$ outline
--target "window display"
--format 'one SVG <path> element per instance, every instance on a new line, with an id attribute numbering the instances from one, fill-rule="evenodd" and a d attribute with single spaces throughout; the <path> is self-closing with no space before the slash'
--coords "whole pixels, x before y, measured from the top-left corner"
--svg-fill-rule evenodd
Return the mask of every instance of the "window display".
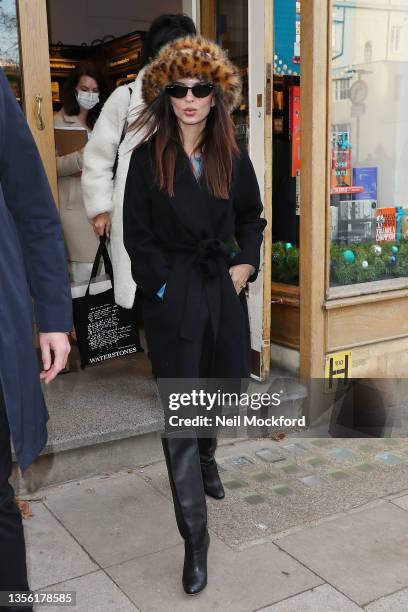
<path id="1" fill-rule="evenodd" d="M 242 81 L 242 98 L 240 106 L 234 111 L 232 115 L 236 128 L 237 139 L 248 147 L 249 139 L 249 114 L 248 91 L 248 0 L 217 0 L 216 5 L 216 42 L 221 46 L 228 51 L 229 57 L 234 64 L 240 68 Z"/>
<path id="2" fill-rule="evenodd" d="M 342 6 L 340 22 L 338 4 L 333 0 L 332 78 L 331 111 L 331 162 L 330 205 L 328 222 L 331 242 L 330 255 L 330 286 L 368 282 L 408 275 L 408 174 L 406 170 L 408 154 L 406 143 L 408 131 L 405 115 L 406 86 L 408 47 L 402 46 L 397 50 L 390 48 L 389 24 L 399 22 L 408 35 L 408 9 L 370 5 L 360 0 L 349 6 Z M 347 92 L 343 86 L 342 95 L 338 95 L 339 82 L 347 83 Z M 384 18 L 384 11 L 388 12 L 388 18 Z M 370 42 L 368 54 L 367 44 L 363 41 Z"/>
<path id="3" fill-rule="evenodd" d="M 299 227 L 300 205 L 300 146 L 301 132 L 300 109 L 300 2 L 295 0 L 274 0 L 274 43 L 273 118 L 273 210 L 272 230 L 273 234 L 272 259 L 272 280 L 297 285 L 299 281 Z"/>

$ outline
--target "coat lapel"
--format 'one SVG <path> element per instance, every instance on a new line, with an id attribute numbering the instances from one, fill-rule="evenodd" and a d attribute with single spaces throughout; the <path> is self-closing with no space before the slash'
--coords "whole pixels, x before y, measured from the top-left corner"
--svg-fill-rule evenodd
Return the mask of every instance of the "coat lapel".
<path id="1" fill-rule="evenodd" d="M 174 185 L 175 196 L 169 199 L 170 203 L 180 222 L 194 239 L 200 239 L 206 237 L 211 237 L 213 232 L 211 224 L 211 220 L 209 212 L 208 201 L 211 195 L 205 185 L 197 180 L 194 175 L 187 156 L 180 145 L 176 162 Z"/>

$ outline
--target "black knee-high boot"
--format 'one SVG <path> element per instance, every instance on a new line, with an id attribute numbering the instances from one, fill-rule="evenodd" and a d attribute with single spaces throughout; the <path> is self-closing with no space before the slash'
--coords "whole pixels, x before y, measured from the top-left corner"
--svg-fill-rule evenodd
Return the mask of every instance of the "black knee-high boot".
<path id="1" fill-rule="evenodd" d="M 206 494 L 216 499 L 221 499 L 225 497 L 225 492 L 222 483 L 220 479 L 216 462 L 214 455 L 217 447 L 217 438 L 215 437 L 206 437 L 198 439 L 200 460 L 204 489 Z"/>
<path id="2" fill-rule="evenodd" d="M 185 542 L 185 555 L 183 573 L 183 586 L 186 593 L 195 594 L 202 590 L 207 584 L 207 554 L 209 543 L 209 535 L 207 529 L 207 510 L 202 476 L 197 438 L 171 435 L 162 437 L 162 442 L 174 504 L 176 519 L 179 531 Z"/>

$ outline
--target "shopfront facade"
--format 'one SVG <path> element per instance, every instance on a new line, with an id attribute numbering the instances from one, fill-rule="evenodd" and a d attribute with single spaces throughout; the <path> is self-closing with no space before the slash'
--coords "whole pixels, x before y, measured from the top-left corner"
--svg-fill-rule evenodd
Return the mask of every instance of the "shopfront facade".
<path id="1" fill-rule="evenodd" d="M 156 12 L 185 11 L 194 18 L 200 31 L 226 47 L 232 60 L 240 66 L 244 85 L 242 104 L 234 116 L 238 136 L 247 143 L 260 184 L 268 226 L 263 249 L 262 274 L 248 292 L 252 332 L 253 372 L 258 378 L 266 378 L 275 364 L 297 371 L 306 379 L 337 375 L 351 377 L 404 377 L 408 362 L 408 179 L 408 127 L 404 111 L 408 82 L 408 0 L 308 0 L 303 2 L 274 0 L 193 0 L 189 2 L 154 3 Z M 75 64 L 51 35 L 65 20 L 56 21 L 57 3 L 53 0 L 4 0 L 0 5 L 3 32 L 0 39 L 2 63 L 21 103 L 40 150 L 52 187 L 57 195 L 53 122 L 58 83 L 68 65 Z M 99 44 L 109 45 L 111 68 L 119 84 L 136 75 L 139 44 L 137 28 L 129 24 L 127 36 L 114 35 Z"/>

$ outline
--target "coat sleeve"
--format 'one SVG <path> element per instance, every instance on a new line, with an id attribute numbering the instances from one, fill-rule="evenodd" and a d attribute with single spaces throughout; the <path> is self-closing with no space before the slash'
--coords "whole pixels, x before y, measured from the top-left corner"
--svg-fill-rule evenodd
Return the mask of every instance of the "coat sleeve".
<path id="1" fill-rule="evenodd" d="M 263 209 L 259 187 L 254 168 L 247 152 L 242 150 L 241 155 L 235 176 L 233 190 L 234 196 L 235 224 L 235 237 L 241 250 L 235 256 L 232 261 L 232 265 L 244 264 L 250 264 L 254 266 L 255 272 L 249 279 L 250 283 L 256 279 L 260 263 L 260 250 L 263 239 L 263 232 L 267 222 L 261 216 Z"/>
<path id="2" fill-rule="evenodd" d="M 144 294 L 149 297 L 153 297 L 166 281 L 169 273 L 169 263 L 156 238 L 153 229 L 151 206 L 151 196 L 149 186 L 149 180 L 147 176 L 147 146 L 142 149 L 136 149 L 132 154 L 125 188 L 123 218 L 123 228 L 124 244 L 131 261 L 132 276 Z"/>
<path id="3" fill-rule="evenodd" d="M 29 285 L 34 302 L 37 324 L 40 332 L 69 332 L 72 328 L 72 303 L 65 256 L 65 251 L 61 227 L 58 214 L 38 150 L 24 116 L 8 85 L 4 72 L 0 70 L 0 180 L 6 204 L 14 220 L 25 263 Z"/>
<path id="4" fill-rule="evenodd" d="M 57 156 L 57 171 L 58 177 L 63 177 L 75 175 L 82 171 L 82 155 L 80 151 L 74 151 L 74 152 L 61 156 Z"/>
<path id="5" fill-rule="evenodd" d="M 129 108 L 130 94 L 127 86 L 123 86 L 116 89 L 107 100 L 95 125 L 91 137 L 84 150 L 81 182 L 85 208 L 88 218 L 93 219 L 97 214 L 113 212 L 113 169 L 121 137 Z"/>

